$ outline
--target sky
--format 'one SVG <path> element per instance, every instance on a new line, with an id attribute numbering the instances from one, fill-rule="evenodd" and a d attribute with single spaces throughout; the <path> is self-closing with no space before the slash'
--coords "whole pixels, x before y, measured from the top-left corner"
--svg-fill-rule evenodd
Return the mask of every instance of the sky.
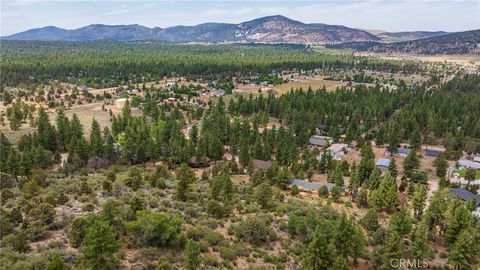
<path id="1" fill-rule="evenodd" d="M 268 15 L 281 15 L 307 23 L 322 23 L 348 26 L 353 28 L 368 29 L 377 29 L 389 31 L 414 31 L 418 30 L 433 31 L 462 31 L 480 28 L 480 0 L 336 0 L 312 0 L 302 1 L 270 0 L 222 1 L 194 0 L 160 1 L 66 0 L 0 0 L 0 35 L 4 36 L 33 28 L 37 28 L 51 25 L 67 29 L 73 29 L 92 24 L 138 24 L 150 27 L 167 27 L 177 25 L 194 25 L 206 22 L 220 22 L 237 23 Z"/>

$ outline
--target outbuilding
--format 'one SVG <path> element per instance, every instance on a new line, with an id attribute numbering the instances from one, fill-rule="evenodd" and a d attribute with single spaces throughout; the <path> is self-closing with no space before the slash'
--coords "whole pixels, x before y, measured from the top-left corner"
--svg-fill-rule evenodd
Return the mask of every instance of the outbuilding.
<path id="1" fill-rule="evenodd" d="M 378 169 L 383 170 L 387 170 L 391 162 L 391 160 L 389 159 L 379 159 L 376 163 L 375 165 Z"/>

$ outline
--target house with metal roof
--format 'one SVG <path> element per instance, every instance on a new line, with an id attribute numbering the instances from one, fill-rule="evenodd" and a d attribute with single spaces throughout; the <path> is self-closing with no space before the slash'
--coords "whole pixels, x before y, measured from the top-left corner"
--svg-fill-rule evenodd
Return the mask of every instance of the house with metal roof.
<path id="1" fill-rule="evenodd" d="M 480 162 L 476 162 L 471 160 L 463 159 L 459 159 L 456 164 L 457 168 L 464 169 L 472 168 L 476 170 L 480 170 Z"/>
<path id="2" fill-rule="evenodd" d="M 330 192 L 335 185 L 334 183 L 325 183 L 311 182 L 306 180 L 300 179 L 293 179 L 290 184 L 292 185 L 290 186 L 294 186 L 294 185 L 301 189 L 305 190 L 314 191 L 319 190 L 322 186 L 326 186 L 329 192 Z"/>
<path id="3" fill-rule="evenodd" d="M 309 144 L 314 146 L 321 147 L 325 147 L 328 143 L 328 141 L 324 139 L 312 137 L 309 140 Z"/>
<path id="4" fill-rule="evenodd" d="M 333 144 L 325 151 L 328 151 L 333 157 L 333 159 L 337 160 L 341 160 L 345 154 L 344 152 L 347 148 L 348 146 L 347 144 L 339 143 L 335 143 L 337 144 Z"/>
<path id="5" fill-rule="evenodd" d="M 476 195 L 469 191 L 463 188 L 450 188 L 449 190 L 451 194 L 457 197 L 458 197 L 464 201 L 468 201 L 472 199 L 475 199 L 476 201 L 476 206 L 479 207 L 480 207 L 480 195 Z"/>
<path id="6" fill-rule="evenodd" d="M 375 166 L 381 170 L 387 170 L 391 162 L 391 160 L 390 159 L 386 159 L 382 158 L 383 159 L 379 159 L 376 163 Z"/>

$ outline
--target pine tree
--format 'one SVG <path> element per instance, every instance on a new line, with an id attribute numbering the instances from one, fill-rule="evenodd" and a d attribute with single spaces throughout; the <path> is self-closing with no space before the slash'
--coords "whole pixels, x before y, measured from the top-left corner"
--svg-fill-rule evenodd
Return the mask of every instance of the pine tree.
<path id="1" fill-rule="evenodd" d="M 436 176 L 438 176 L 440 178 L 445 177 L 448 167 L 448 163 L 446 157 L 444 153 L 440 153 L 437 157 L 434 162 L 434 164 L 436 167 Z"/>
<path id="2" fill-rule="evenodd" d="M 59 108 L 58 110 L 57 108 L 56 123 L 57 134 L 58 144 L 64 152 L 67 148 L 67 146 L 70 142 L 70 130 L 69 132 L 70 126 L 69 120 L 66 116 L 64 112 L 63 108 Z"/>
<path id="3" fill-rule="evenodd" d="M 312 240 L 308 244 L 305 251 L 302 255 L 303 261 L 303 267 L 306 269 L 319 270 L 324 269 L 328 269 L 332 266 L 335 253 L 335 246 L 329 243 L 329 240 L 327 235 L 318 230 L 314 235 Z"/>
<path id="4" fill-rule="evenodd" d="M 413 149 L 404 160 L 403 169 L 404 174 L 408 177 L 411 178 L 414 172 L 415 171 L 419 168 L 420 162 L 419 158 L 415 151 Z"/>
<path id="5" fill-rule="evenodd" d="M 417 226 L 413 235 L 411 253 L 414 258 L 419 259 L 423 259 L 427 258 L 429 251 L 429 244 L 428 239 L 429 241 L 429 230 L 428 226 L 425 222 L 421 221 Z"/>
<path id="6" fill-rule="evenodd" d="M 176 195 L 177 200 L 184 201 L 186 201 L 190 188 L 190 186 L 196 179 L 195 173 L 186 165 L 188 164 L 182 163 L 176 172 L 177 186 L 176 192 L 175 197 Z"/>
<path id="7" fill-rule="evenodd" d="M 391 175 L 395 178 L 398 176 L 398 171 L 395 159 L 392 158 L 390 161 L 390 163 L 387 170 L 389 171 Z"/>
<path id="8" fill-rule="evenodd" d="M 38 139 L 39 144 L 45 149 L 54 152 L 57 148 L 57 143 L 56 134 L 55 130 L 51 124 L 48 116 L 46 112 L 43 108 L 40 108 L 38 112 L 37 119 L 36 119 Z"/>
<path id="9" fill-rule="evenodd" d="M 95 221 L 88 227 L 82 246 L 82 254 L 83 252 L 82 263 L 89 269 L 114 269 L 119 262 L 115 256 L 121 247 L 121 243 L 117 238 L 117 234 L 110 225 L 104 221 Z"/>
<path id="10" fill-rule="evenodd" d="M 268 182 L 264 182 L 257 186 L 257 187 L 255 191 L 255 197 L 257 202 L 262 208 L 266 208 L 270 205 L 272 196 L 273 196 L 273 192 L 271 187 Z"/>
<path id="11" fill-rule="evenodd" d="M 92 120 L 90 136 L 90 149 L 93 155 L 98 156 L 102 155 L 103 151 L 103 141 L 99 123 L 93 118 Z"/>
<path id="12" fill-rule="evenodd" d="M 413 195 L 413 200 L 412 205 L 416 219 L 420 219 L 423 213 L 427 197 L 427 191 L 425 186 L 423 185 L 418 185 Z"/>
<path id="13" fill-rule="evenodd" d="M 382 257 L 383 263 L 384 268 L 390 268 L 392 260 L 397 260 L 401 258 L 402 258 L 404 247 L 402 239 L 397 232 L 393 231 L 392 231 L 388 233 L 388 234 Z"/>
<path id="14" fill-rule="evenodd" d="M 459 234 L 458 238 L 452 246 L 450 250 L 449 257 L 449 262 L 453 264 L 456 269 L 469 269 L 472 267 L 472 263 L 476 255 L 480 250 L 478 246 L 478 237 L 479 236 L 475 237 L 476 233 L 473 229 L 466 229 Z"/>
<path id="15" fill-rule="evenodd" d="M 467 182 L 467 189 L 470 185 L 470 182 L 475 180 L 476 176 L 476 172 L 477 172 L 475 169 L 471 168 L 467 168 L 466 172 L 465 173 L 465 177 L 464 177 Z"/>
<path id="16" fill-rule="evenodd" d="M 410 139 L 410 143 L 411 145 L 413 150 L 417 150 L 422 144 L 422 138 L 420 130 L 417 126 L 412 133 Z"/>

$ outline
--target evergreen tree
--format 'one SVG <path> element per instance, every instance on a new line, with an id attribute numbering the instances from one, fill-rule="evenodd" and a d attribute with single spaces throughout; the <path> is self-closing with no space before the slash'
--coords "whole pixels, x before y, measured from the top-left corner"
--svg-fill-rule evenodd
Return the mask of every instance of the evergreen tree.
<path id="1" fill-rule="evenodd" d="M 270 205 L 273 192 L 271 186 L 266 182 L 264 182 L 257 186 L 257 187 L 255 191 L 255 197 L 257 202 L 262 208 L 266 208 Z"/>
<path id="2" fill-rule="evenodd" d="M 69 128 L 70 130 L 70 125 L 69 120 L 65 114 L 63 108 L 59 108 L 58 110 L 57 108 L 56 123 L 57 135 L 58 143 L 62 150 L 65 151 L 70 141 L 70 133 Z"/>
<path id="3" fill-rule="evenodd" d="M 410 143 L 411 145 L 413 150 L 417 150 L 421 146 L 422 142 L 422 138 L 420 130 L 417 126 L 412 133 L 410 139 Z"/>
<path id="4" fill-rule="evenodd" d="M 478 234 L 473 230 L 464 230 L 459 234 L 458 238 L 452 246 L 450 250 L 449 257 L 449 262 L 454 265 L 456 269 L 471 269 L 474 258 L 477 256 L 480 249 L 478 243 Z"/>
<path id="5" fill-rule="evenodd" d="M 445 176 L 447 172 L 448 167 L 448 163 L 446 157 L 444 153 L 440 153 L 436 158 L 434 162 L 434 164 L 436 167 L 436 175 L 440 178 Z"/>
<path id="6" fill-rule="evenodd" d="M 382 258 L 383 262 L 383 266 L 384 268 L 388 268 L 392 267 L 391 263 L 393 260 L 397 260 L 401 259 L 403 255 L 404 245 L 402 240 L 398 233 L 394 231 L 392 231 L 388 233 L 388 234 L 383 252 Z"/>
<path id="7" fill-rule="evenodd" d="M 190 188 L 190 186 L 196 179 L 195 173 L 187 166 L 188 165 L 184 163 L 180 165 L 180 166 L 177 170 L 176 175 L 177 183 L 177 187 L 175 195 L 178 200 L 182 201 L 186 201 Z"/>
<path id="8" fill-rule="evenodd" d="M 103 141 L 99 123 L 93 118 L 92 120 L 90 136 L 90 149 L 93 155 L 97 156 L 101 156 L 103 152 Z"/>
<path id="9" fill-rule="evenodd" d="M 418 156 L 414 150 L 412 150 L 404 160 L 403 169 L 404 174 L 408 177 L 411 178 L 414 172 L 418 169 L 420 165 L 420 161 Z"/>
<path id="10" fill-rule="evenodd" d="M 423 213 L 427 197 L 427 191 L 425 186 L 423 185 L 418 185 L 413 195 L 413 200 L 412 205 L 415 217 L 418 219 L 420 219 Z"/>
<path id="11" fill-rule="evenodd" d="M 419 259 L 426 259 L 429 253 L 429 241 L 428 243 L 429 230 L 428 226 L 425 222 L 421 221 L 417 226 L 413 235 L 411 253 L 414 258 Z"/>
<path id="12" fill-rule="evenodd" d="M 335 246 L 330 243 L 327 235 L 318 230 L 314 235 L 312 240 L 308 244 L 305 251 L 302 255 L 303 261 L 303 267 L 306 269 L 318 270 L 325 269 L 329 269 L 332 265 L 334 260 L 335 252 Z"/>
<path id="13" fill-rule="evenodd" d="M 390 163 L 387 170 L 390 172 L 391 176 L 393 176 L 395 179 L 398 175 L 398 172 L 396 163 L 395 159 L 392 158 L 390 161 Z"/>
<path id="14" fill-rule="evenodd" d="M 117 233 L 114 232 L 113 228 L 103 221 L 95 221 L 88 227 L 82 246 L 82 254 L 83 252 L 82 262 L 86 268 L 93 269 L 115 269 L 118 264 L 118 261 L 115 255 L 119 251 L 121 244 L 117 237 Z"/>

